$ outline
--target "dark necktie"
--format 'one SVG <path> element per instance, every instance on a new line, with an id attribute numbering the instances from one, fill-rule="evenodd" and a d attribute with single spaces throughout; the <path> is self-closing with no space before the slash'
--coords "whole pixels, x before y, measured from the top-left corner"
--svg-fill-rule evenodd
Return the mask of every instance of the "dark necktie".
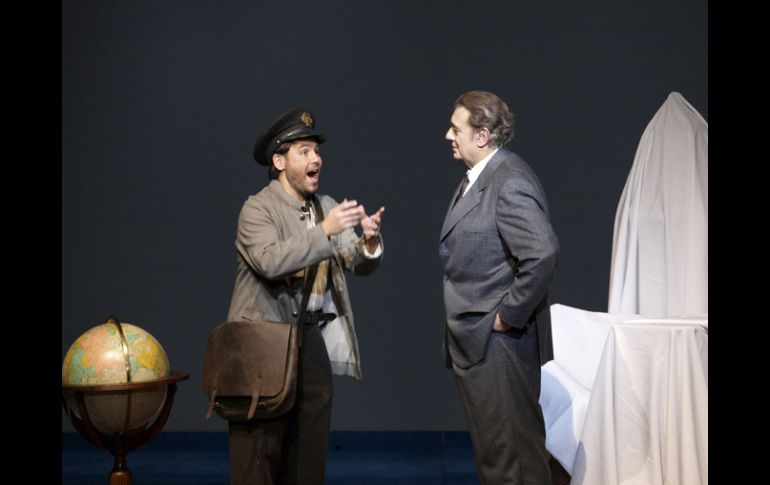
<path id="1" fill-rule="evenodd" d="M 462 198 L 465 191 L 469 183 L 469 180 L 467 174 L 466 174 L 461 185 L 459 192 L 455 201 L 453 205 L 456 205 L 458 201 Z"/>

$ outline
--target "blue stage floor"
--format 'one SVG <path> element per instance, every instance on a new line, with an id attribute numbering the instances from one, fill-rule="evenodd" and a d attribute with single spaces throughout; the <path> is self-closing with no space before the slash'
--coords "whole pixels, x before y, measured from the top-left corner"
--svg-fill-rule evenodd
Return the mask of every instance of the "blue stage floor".
<path id="1" fill-rule="evenodd" d="M 326 485 L 445 484 L 478 484 L 474 466 L 471 442 L 467 432 L 332 432 L 326 472 Z M 149 444 L 128 454 L 128 464 L 135 485 L 164 484 L 229 484 L 229 466 L 226 433 L 163 432 Z M 74 485 L 107 484 L 113 461 L 109 453 L 92 445 L 77 433 L 62 433 L 62 484 Z"/>

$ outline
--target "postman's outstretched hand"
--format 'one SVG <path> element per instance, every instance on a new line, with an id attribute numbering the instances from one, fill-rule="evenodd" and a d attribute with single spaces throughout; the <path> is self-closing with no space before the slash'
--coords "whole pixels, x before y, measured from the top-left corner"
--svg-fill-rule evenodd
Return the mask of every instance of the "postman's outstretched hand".
<path id="1" fill-rule="evenodd" d="M 367 248 L 371 252 L 375 251 L 379 243 L 379 235 L 382 222 L 382 217 L 385 210 L 385 207 L 380 207 L 374 214 L 365 216 L 361 218 L 360 222 Z"/>

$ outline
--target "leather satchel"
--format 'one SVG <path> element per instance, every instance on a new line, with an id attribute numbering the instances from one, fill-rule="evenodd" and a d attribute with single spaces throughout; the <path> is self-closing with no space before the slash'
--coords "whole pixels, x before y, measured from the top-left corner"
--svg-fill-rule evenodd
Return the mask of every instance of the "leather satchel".
<path id="1" fill-rule="evenodd" d="M 213 410 L 226 420 L 248 420 L 256 417 L 271 417 L 280 415 L 293 407 L 296 383 L 298 352 L 296 342 L 296 325 L 269 321 L 249 322 L 232 321 L 218 325 L 210 334 L 204 359 L 203 380 L 203 389 L 209 396 L 209 405 L 206 418 L 210 417 Z"/>
<path id="2" fill-rule="evenodd" d="M 317 263 L 306 271 L 302 301 L 297 321 L 290 323 L 267 321 L 231 321 L 223 323 L 214 328 L 209 336 L 204 356 L 203 375 L 203 391 L 210 397 L 206 419 L 214 412 L 227 421 L 244 421 L 277 417 L 291 410 L 295 402 L 299 353 L 302 342 L 303 322 L 311 288 L 318 268 Z M 318 223 L 324 218 L 319 205 L 314 197 Z"/>
<path id="3" fill-rule="evenodd" d="M 203 375 L 203 391 L 210 396 L 206 419 L 215 411 L 222 418 L 233 421 L 244 421 L 277 417 L 291 410 L 295 400 L 298 362 L 304 311 L 300 311 L 298 320 L 290 324 L 270 321 L 232 321 L 223 323 L 214 328 L 209 336 L 204 358 Z M 308 286 L 314 279 L 318 265 L 313 265 L 306 278 L 302 309 L 307 306 Z"/>

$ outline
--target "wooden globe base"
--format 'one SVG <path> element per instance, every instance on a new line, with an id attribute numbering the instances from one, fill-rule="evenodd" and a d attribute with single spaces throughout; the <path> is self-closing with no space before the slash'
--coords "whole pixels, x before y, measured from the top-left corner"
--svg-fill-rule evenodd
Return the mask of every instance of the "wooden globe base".
<path id="1" fill-rule="evenodd" d="M 114 457 L 114 464 L 109 480 L 109 485 L 131 485 L 132 481 L 131 474 L 127 465 L 127 454 L 136 448 L 145 444 L 155 437 L 161 430 L 169 417 L 178 382 L 189 378 L 189 373 L 185 371 L 172 370 L 170 375 L 166 378 L 149 381 L 104 385 L 76 385 L 62 386 L 62 399 L 65 412 L 77 431 L 95 446 L 108 450 Z M 150 424 L 145 425 L 136 430 L 114 433 L 104 433 L 98 430 L 89 415 L 85 400 L 87 395 L 107 393 L 148 390 L 162 386 L 167 386 L 166 396 L 160 411 L 155 420 Z M 74 397 L 80 417 L 75 414 L 68 402 L 67 397 Z"/>

